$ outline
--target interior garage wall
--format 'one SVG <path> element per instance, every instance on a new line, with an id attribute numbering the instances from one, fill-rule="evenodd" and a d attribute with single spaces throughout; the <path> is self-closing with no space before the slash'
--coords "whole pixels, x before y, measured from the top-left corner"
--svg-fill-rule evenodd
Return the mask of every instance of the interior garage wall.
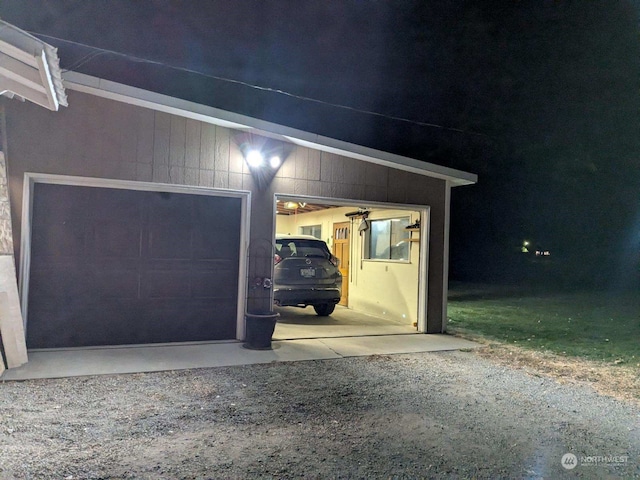
<path id="1" fill-rule="evenodd" d="M 371 260 L 363 259 L 363 252 L 364 238 L 359 235 L 356 223 L 356 229 L 354 237 L 354 257 L 352 261 L 352 273 L 349 303 L 356 310 L 410 324 L 418 321 L 419 250 L 419 242 L 410 243 L 410 262 Z M 373 210 L 369 216 L 369 220 L 396 218 L 410 216 L 410 223 L 414 222 L 420 217 L 417 212 L 397 210 Z"/>
<path id="2" fill-rule="evenodd" d="M 431 205 L 431 229 L 429 251 L 428 332 L 440 332 L 443 328 L 443 287 L 445 230 L 445 181 L 394 169 L 307 148 L 294 146 L 273 180 L 261 189 L 257 188 L 229 129 L 161 112 L 70 90 L 68 107 L 54 113 L 28 103 L 4 99 L 7 130 L 7 157 L 14 247 L 19 258 L 22 185 L 25 172 L 57 174 L 247 190 L 252 190 L 251 213 L 251 242 L 273 238 L 274 194 L 304 195 L 385 202 Z M 269 277 L 271 265 L 265 264 L 264 272 L 253 272 Z"/>
<path id="3" fill-rule="evenodd" d="M 349 283 L 348 306 L 354 310 L 410 324 L 418 321 L 419 242 L 412 242 L 410 262 L 371 260 L 363 259 L 363 240 L 358 231 L 360 220 L 356 219 L 351 228 L 351 257 L 349 277 L 342 280 Z M 333 240 L 333 224 L 348 221 L 345 213 L 354 211 L 354 207 L 342 207 L 333 209 L 288 216 L 279 215 L 276 220 L 276 233 L 285 233 L 298 234 L 300 226 L 322 225 L 322 236 L 331 249 Z M 371 220 L 405 217 L 410 216 L 410 224 L 420 219 L 419 213 L 405 210 L 373 209 L 368 217 Z"/>
<path id="4" fill-rule="evenodd" d="M 278 215 L 276 219 L 276 233 L 283 234 L 291 234 L 293 235 L 300 234 L 300 227 L 304 226 L 321 225 L 321 230 L 322 238 L 328 245 L 330 249 L 333 247 L 333 223 L 345 222 L 349 220 L 344 214 L 354 211 L 354 207 L 339 207 L 326 210 L 293 215 Z"/>

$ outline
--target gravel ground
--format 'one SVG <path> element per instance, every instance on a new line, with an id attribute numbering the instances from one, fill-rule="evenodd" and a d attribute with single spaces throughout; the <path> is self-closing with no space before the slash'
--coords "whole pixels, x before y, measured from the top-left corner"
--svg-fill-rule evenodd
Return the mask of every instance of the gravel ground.
<path id="1" fill-rule="evenodd" d="M 443 352 L 245 366 L 156 373 L 0 383 L 0 478 L 45 479 L 146 478 L 151 479 L 238 478 L 640 478 L 640 408 L 596 393 L 586 385 L 565 385 L 523 370 L 502 366 L 470 352 Z M 560 458 L 569 451 L 577 456 L 578 465 L 570 471 L 562 467 Z"/>

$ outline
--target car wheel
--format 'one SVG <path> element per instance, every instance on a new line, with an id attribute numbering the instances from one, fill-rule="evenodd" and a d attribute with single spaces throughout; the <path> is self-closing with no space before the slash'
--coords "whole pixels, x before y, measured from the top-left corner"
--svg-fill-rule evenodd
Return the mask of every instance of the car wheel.
<path id="1" fill-rule="evenodd" d="M 335 308 L 335 304 L 320 304 L 318 305 L 313 305 L 313 307 L 318 316 L 327 316 L 331 314 L 334 310 Z"/>

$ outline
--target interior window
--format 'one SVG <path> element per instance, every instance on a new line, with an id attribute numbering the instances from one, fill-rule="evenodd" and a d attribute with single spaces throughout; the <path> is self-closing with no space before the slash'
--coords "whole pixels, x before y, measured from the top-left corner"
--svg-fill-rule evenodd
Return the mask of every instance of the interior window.
<path id="1" fill-rule="evenodd" d="M 319 239 L 322 239 L 321 232 L 321 225 L 312 225 L 310 226 L 301 226 L 300 229 L 300 233 L 304 235 L 310 235 L 315 237 Z"/>
<path id="2" fill-rule="evenodd" d="M 396 218 L 380 220 L 371 220 L 368 236 L 368 255 L 365 257 L 371 259 L 402 260 L 408 261 L 410 258 L 410 233 L 406 228 L 410 223 L 410 217 L 404 217 L 402 218 Z"/>

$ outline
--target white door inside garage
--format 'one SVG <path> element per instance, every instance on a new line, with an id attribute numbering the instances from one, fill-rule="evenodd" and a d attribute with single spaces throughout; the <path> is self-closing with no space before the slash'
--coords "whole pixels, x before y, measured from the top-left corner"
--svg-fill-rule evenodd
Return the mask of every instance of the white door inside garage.
<path id="1" fill-rule="evenodd" d="M 33 183 L 32 188 L 31 241 L 29 252 L 27 327 L 27 344 L 29 348 L 44 348 L 201 341 L 235 339 L 238 314 L 238 292 L 243 201 L 242 197 L 137 190 L 51 183 Z"/>

